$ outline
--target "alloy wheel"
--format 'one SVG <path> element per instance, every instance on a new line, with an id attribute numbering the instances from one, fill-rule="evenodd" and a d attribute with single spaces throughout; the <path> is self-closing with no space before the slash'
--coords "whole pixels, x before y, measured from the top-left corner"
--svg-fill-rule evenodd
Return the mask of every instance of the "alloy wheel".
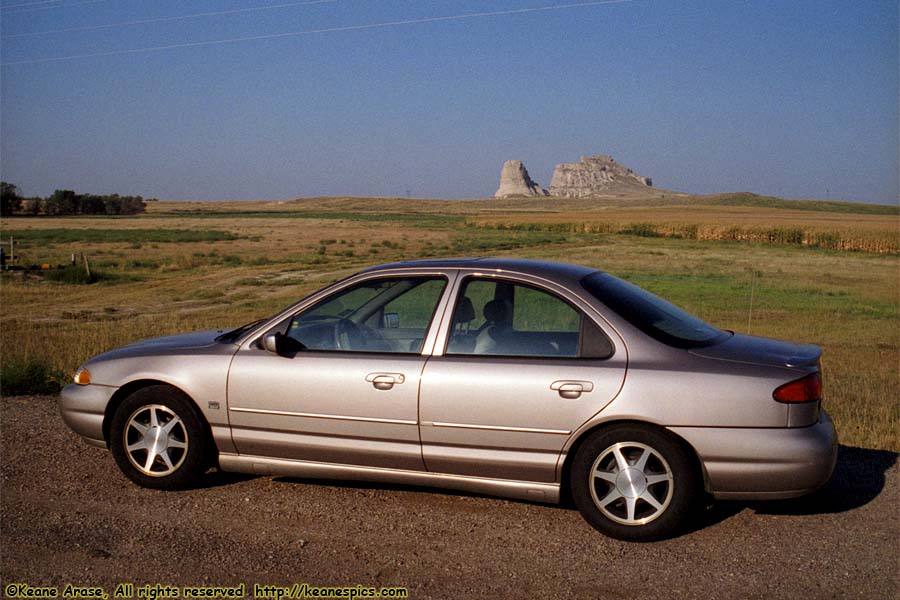
<path id="1" fill-rule="evenodd" d="M 127 419 L 123 433 L 123 444 L 129 461 L 139 472 L 152 477 L 163 477 L 176 471 L 187 457 L 188 443 L 188 434 L 184 423 L 180 417 L 168 407 L 158 404 L 153 404 L 140 407 Z"/>
<path id="2" fill-rule="evenodd" d="M 619 442 L 610 446 L 598 455 L 590 470 L 589 490 L 594 503 L 599 511 L 614 522 L 631 526 L 644 525 L 660 517 L 666 510 L 672 499 L 674 488 L 674 479 L 672 469 L 660 453 L 648 445 L 637 442 Z"/>

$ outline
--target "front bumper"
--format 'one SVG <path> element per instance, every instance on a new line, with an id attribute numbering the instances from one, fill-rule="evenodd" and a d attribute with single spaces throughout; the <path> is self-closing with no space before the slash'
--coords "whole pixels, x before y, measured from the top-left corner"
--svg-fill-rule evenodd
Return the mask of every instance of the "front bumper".
<path id="1" fill-rule="evenodd" d="M 825 411 L 820 411 L 819 422 L 808 427 L 763 429 L 755 428 L 730 428 L 674 427 L 669 429 L 683 438 L 695 449 L 705 471 L 707 490 L 719 499 L 753 499 L 757 500 L 790 498 L 804 495 L 817 489 L 828 481 L 835 467 L 837 455 L 837 434 L 830 418 Z"/>
<path id="2" fill-rule="evenodd" d="M 118 388 L 114 387 L 94 384 L 85 385 L 69 384 L 61 392 L 59 402 L 60 410 L 63 420 L 71 429 L 84 438 L 85 442 L 91 445 L 106 448 L 107 444 L 103 432 L 103 422 L 106 408 L 111 398 Z"/>

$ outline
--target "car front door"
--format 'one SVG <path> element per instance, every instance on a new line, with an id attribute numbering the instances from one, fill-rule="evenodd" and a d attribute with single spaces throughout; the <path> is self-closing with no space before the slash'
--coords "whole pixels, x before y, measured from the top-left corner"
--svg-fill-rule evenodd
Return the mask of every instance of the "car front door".
<path id="1" fill-rule="evenodd" d="M 263 340 L 240 349 L 232 361 L 228 382 L 229 415 L 234 444 L 240 454 L 332 463 L 419 470 L 423 470 L 418 429 L 418 403 L 419 381 L 425 361 L 423 350 L 439 306 L 443 306 L 448 277 L 438 274 L 371 277 L 348 285 L 283 321 L 270 332 L 276 334 L 278 353 L 266 350 Z"/>
<path id="2" fill-rule="evenodd" d="M 623 384 L 627 361 L 623 343 L 610 327 L 601 328 L 566 290 L 535 280 L 473 274 L 460 278 L 452 311 L 448 311 L 444 346 L 439 342 L 433 357 L 427 362 L 421 383 L 420 426 L 424 460 L 428 471 L 514 480 L 554 482 L 561 450 L 571 433 L 613 399 Z"/>

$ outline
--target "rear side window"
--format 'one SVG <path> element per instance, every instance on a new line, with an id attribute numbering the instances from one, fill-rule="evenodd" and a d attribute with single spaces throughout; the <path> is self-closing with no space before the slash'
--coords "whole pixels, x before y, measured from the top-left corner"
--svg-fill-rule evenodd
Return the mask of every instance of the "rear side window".
<path id="1" fill-rule="evenodd" d="M 566 301 L 551 293 L 529 285 L 502 280 L 470 278 L 464 283 L 456 303 L 446 355 L 467 355 L 575 358 L 608 358 L 613 352 L 612 344 L 594 323 Z"/>
<path id="2" fill-rule="evenodd" d="M 581 314 L 569 304 L 555 296 L 531 287 L 518 285 L 514 288 L 514 295 L 513 328 L 518 331 L 547 332 L 576 332 L 580 329 Z"/>
<path id="3" fill-rule="evenodd" d="M 631 324 L 660 342 L 677 348 L 694 348 L 714 345 L 730 337 L 730 333 L 716 328 L 676 306 L 637 286 L 603 272 L 596 272 L 581 279 L 582 286 L 597 299 Z"/>

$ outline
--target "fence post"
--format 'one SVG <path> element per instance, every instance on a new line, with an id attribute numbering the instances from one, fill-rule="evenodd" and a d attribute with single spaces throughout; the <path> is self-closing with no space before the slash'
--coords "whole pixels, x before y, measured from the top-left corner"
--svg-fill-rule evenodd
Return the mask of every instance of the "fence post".
<path id="1" fill-rule="evenodd" d="M 92 276 L 87 256 L 83 253 L 82 252 L 82 256 L 85 268 L 88 281 L 89 282 L 93 281 L 92 280 Z"/>

